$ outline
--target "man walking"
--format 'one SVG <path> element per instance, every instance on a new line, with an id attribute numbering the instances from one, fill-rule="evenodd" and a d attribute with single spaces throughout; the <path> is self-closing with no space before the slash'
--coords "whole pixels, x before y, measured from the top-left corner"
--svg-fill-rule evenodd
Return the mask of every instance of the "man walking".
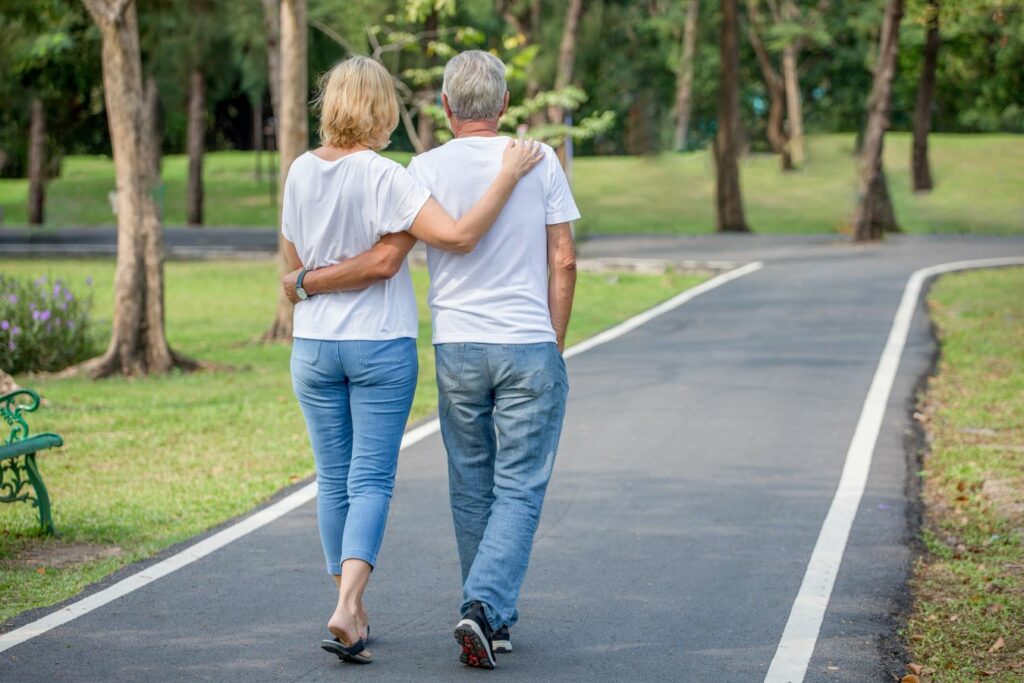
<path id="1" fill-rule="evenodd" d="M 470 254 L 455 254 L 427 248 L 442 436 L 448 453 L 450 496 L 463 581 L 462 618 L 454 629 L 464 665 L 494 669 L 494 652 L 512 651 L 508 628 L 517 621 L 517 606 L 560 436 L 568 387 L 562 355 L 575 286 L 575 253 L 570 222 L 580 217 L 555 152 L 546 146 L 544 160 L 519 183 L 493 227 Z M 509 103 L 504 64 L 490 53 L 469 50 L 454 57 L 445 68 L 441 99 L 455 139 L 414 159 L 408 169 L 449 213 L 457 218 L 474 204 L 498 172 L 506 139 L 497 135 L 498 123 Z"/>

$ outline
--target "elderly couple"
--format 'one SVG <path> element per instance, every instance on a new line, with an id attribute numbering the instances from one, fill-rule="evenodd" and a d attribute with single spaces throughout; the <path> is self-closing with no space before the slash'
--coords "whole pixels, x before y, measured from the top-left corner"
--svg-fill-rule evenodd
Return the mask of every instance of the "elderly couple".
<path id="1" fill-rule="evenodd" d="M 418 239 L 427 245 L 441 431 L 448 456 L 450 498 L 463 584 L 463 600 L 454 632 L 464 665 L 494 669 L 496 652 L 511 652 L 509 629 L 517 620 L 516 609 L 560 436 L 568 388 L 562 352 L 575 286 L 575 255 L 570 221 L 580 218 L 565 176 L 551 147 L 497 136 L 498 121 L 509 104 L 503 63 L 488 53 L 472 50 L 455 56 L 445 67 L 442 100 L 455 139 L 413 159 L 408 169 L 377 154 L 398 124 L 397 100 L 389 73 L 373 59 L 357 57 L 338 64 L 325 76 L 319 97 L 321 147 L 294 160 L 284 188 L 282 230 L 293 272 L 284 278 L 285 291 L 294 302 L 293 387 L 306 421 L 316 462 L 319 529 L 327 567 L 340 591 L 322 648 L 348 662 L 367 663 L 373 658 L 366 647 L 370 632 L 363 596 L 382 542 L 402 438 L 417 384 L 417 308 L 406 256 Z"/>

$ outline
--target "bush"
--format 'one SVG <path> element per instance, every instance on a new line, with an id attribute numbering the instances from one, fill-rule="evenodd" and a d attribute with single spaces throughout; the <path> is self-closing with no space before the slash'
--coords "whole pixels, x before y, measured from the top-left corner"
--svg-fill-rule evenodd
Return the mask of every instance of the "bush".
<path id="1" fill-rule="evenodd" d="M 0 368 L 12 374 L 23 372 L 59 370 L 89 357 L 93 349 L 93 341 L 90 334 L 91 292 L 85 297 L 76 297 L 64 282 L 58 279 L 51 284 L 44 275 L 34 281 L 22 280 L 0 274 Z"/>

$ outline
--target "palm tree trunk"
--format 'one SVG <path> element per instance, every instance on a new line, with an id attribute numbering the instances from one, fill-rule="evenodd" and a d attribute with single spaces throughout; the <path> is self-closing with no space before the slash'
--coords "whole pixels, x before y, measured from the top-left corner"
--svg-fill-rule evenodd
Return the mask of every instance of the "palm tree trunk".
<path id="1" fill-rule="evenodd" d="M 691 111 L 691 104 L 693 73 L 693 57 L 695 49 L 699 4 L 699 0 L 688 0 L 683 36 L 680 63 L 676 87 L 675 120 L 676 124 L 673 141 L 674 149 L 680 151 L 686 149 Z"/>
<path id="2" fill-rule="evenodd" d="M 880 40 L 878 62 L 875 69 L 874 80 L 868 106 L 868 117 L 864 135 L 861 163 L 860 197 L 853 220 L 854 240 L 861 241 L 881 239 L 885 231 L 898 229 L 892 207 L 883 170 L 882 154 L 884 142 L 884 135 L 888 127 L 892 84 L 895 74 L 898 50 L 899 27 L 904 5 L 903 0 L 887 0 Z"/>
<path id="3" fill-rule="evenodd" d="M 716 165 L 716 205 L 717 231 L 722 232 L 749 232 L 744 213 L 740 184 L 738 161 L 740 142 L 739 97 L 739 48 L 738 44 L 739 20 L 736 0 L 721 0 L 722 20 L 720 35 L 720 82 L 718 100 L 718 127 L 714 144 L 714 153 Z"/>
<path id="4" fill-rule="evenodd" d="M 939 0 L 933 0 L 926 7 L 928 25 L 923 61 L 913 118 L 912 171 L 913 188 L 915 192 L 927 192 L 933 189 L 934 185 L 928 157 L 928 140 L 931 124 L 931 113 L 936 83 L 937 58 L 940 45 L 939 22 Z"/>

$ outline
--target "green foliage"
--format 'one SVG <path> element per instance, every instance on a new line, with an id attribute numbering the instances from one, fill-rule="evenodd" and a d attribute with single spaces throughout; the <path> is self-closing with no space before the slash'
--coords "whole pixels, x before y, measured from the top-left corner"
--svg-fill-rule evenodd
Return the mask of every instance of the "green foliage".
<path id="1" fill-rule="evenodd" d="M 10 373 L 60 370 L 76 362 L 86 359 L 93 350 L 93 340 L 90 334 L 91 293 L 84 297 L 77 297 L 63 280 L 58 279 L 51 283 L 45 275 L 32 280 L 0 274 L 0 368 Z"/>

